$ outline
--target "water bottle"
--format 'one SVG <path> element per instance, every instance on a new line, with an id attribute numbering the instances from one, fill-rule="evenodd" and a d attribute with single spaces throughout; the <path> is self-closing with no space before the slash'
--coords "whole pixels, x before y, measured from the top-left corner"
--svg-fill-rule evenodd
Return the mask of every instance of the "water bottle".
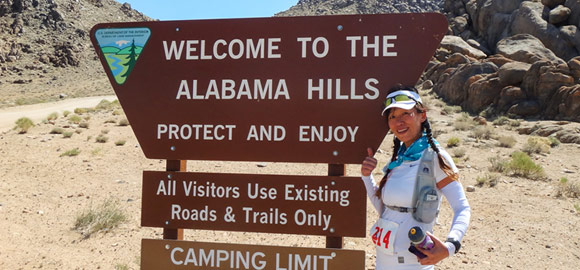
<path id="1" fill-rule="evenodd" d="M 429 250 L 433 248 L 434 247 L 434 243 L 431 238 L 427 235 L 425 233 L 420 226 L 416 226 L 412 227 L 409 231 L 408 236 L 411 242 L 411 247 L 410 245 L 409 251 L 413 253 L 420 258 L 423 258 L 427 256 L 422 253 L 419 250 L 415 248 L 418 247 Z"/>

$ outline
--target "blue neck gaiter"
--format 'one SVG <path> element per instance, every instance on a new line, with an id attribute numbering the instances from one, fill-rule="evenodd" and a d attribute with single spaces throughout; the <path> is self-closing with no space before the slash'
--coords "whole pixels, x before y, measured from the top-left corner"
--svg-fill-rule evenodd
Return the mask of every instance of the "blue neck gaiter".
<path id="1" fill-rule="evenodd" d="M 424 133 L 423 136 L 412 143 L 408 150 L 404 143 L 400 148 L 397 155 L 397 159 L 394 161 L 389 163 L 388 169 L 391 170 L 400 165 L 405 161 L 415 161 L 420 159 L 424 150 L 429 146 L 428 139 Z M 433 138 L 434 143 L 438 146 L 438 142 Z"/>

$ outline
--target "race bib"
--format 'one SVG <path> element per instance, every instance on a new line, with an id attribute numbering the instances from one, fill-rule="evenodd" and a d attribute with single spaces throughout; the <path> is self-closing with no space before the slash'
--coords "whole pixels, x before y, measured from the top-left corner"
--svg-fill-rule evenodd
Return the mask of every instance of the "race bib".
<path id="1" fill-rule="evenodd" d="M 380 218 L 371 229 L 370 233 L 372 238 L 373 243 L 377 246 L 377 250 L 378 250 L 388 255 L 394 255 L 394 243 L 397 232 L 399 225 L 397 223 Z"/>

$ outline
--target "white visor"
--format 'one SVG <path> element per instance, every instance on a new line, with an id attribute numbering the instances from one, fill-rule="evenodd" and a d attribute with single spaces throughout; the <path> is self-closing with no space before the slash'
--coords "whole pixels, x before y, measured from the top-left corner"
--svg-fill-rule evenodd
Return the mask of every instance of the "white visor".
<path id="1" fill-rule="evenodd" d="M 401 108 L 406 110 L 410 110 L 411 109 L 418 103 L 422 103 L 422 101 L 420 97 L 417 93 L 411 91 L 405 90 L 400 90 L 389 94 L 386 99 L 385 104 L 390 100 L 390 104 L 382 111 L 382 115 L 384 115 L 387 110 L 394 107 Z M 410 98 L 410 100 L 400 101 L 396 101 L 395 97 L 401 95 L 406 96 Z"/>

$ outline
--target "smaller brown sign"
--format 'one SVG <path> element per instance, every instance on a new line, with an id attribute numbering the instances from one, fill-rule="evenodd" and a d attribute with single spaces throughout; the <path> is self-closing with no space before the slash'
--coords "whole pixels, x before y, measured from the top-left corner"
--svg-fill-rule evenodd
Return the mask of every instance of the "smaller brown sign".
<path id="1" fill-rule="evenodd" d="M 194 242 L 171 240 L 164 240 L 142 239 L 141 270 L 147 270 L 194 269 L 235 270 L 247 270 L 251 269 L 262 270 L 300 270 L 304 269 L 315 270 L 352 270 L 365 269 L 365 252 L 360 250 L 327 249 L 319 248 L 297 248 L 274 246 L 266 246 L 216 243 Z"/>
<path id="2" fill-rule="evenodd" d="M 360 177 L 267 175 L 174 172 L 161 172 L 145 171 L 143 175 L 142 214 L 142 226 L 172 228 L 181 228 L 238 231 L 357 237 L 364 237 L 366 233 L 366 192 Z"/>

